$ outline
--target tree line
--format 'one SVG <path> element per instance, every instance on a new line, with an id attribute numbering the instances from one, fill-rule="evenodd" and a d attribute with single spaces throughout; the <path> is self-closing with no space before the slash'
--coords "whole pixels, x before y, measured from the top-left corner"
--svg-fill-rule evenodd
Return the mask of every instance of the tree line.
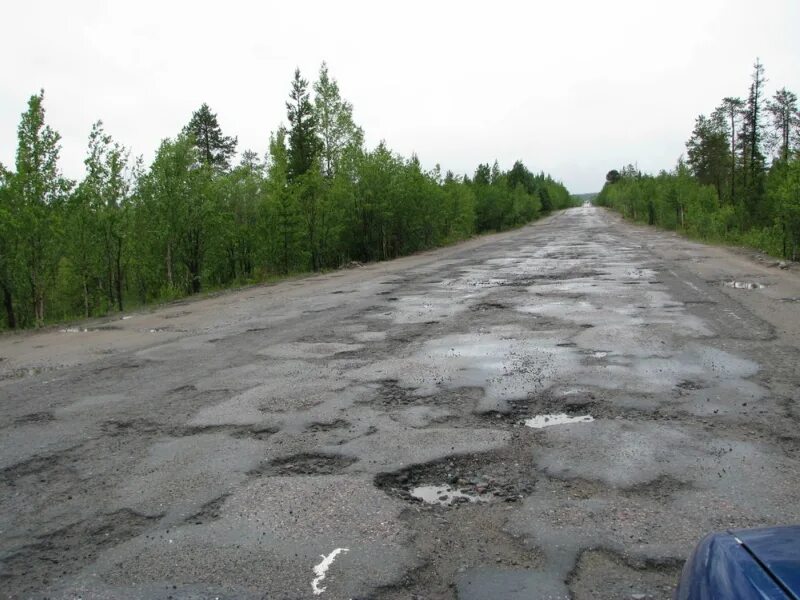
<path id="1" fill-rule="evenodd" d="M 631 165 L 620 170 L 611 170 L 595 203 L 616 208 L 629 218 L 685 232 L 703 239 L 749 245 L 773 254 L 794 260 L 800 259 L 800 118 L 797 95 L 783 87 L 768 98 L 764 65 L 758 59 L 754 65 L 747 97 L 725 97 L 709 115 L 699 115 L 686 146 L 686 157 L 682 156 L 673 170 L 647 176 Z"/>
<path id="2" fill-rule="evenodd" d="M 287 123 L 272 133 L 265 157 L 247 149 L 237 156 L 237 138 L 224 134 L 215 113 L 204 103 L 179 133 L 162 141 L 149 168 L 107 133 L 99 120 L 90 131 L 82 181 L 66 179 L 59 167 L 60 137 L 45 121 L 44 92 L 32 96 L 19 124 L 15 168 L 0 167 L 0 288 L 3 304 L 0 328 L 39 326 L 49 321 L 102 315 L 129 307 L 299 272 L 337 268 L 350 262 L 385 260 L 459 240 L 480 232 L 497 231 L 524 224 L 551 210 L 572 204 L 567 188 L 543 173 L 534 174 L 518 160 L 508 172 L 482 163 L 471 177 L 422 168 L 417 157 L 403 158 L 381 143 L 371 150 L 365 147 L 363 130 L 354 123 L 352 105 L 341 97 L 339 86 L 324 63 L 313 86 L 296 70 L 286 105 Z"/>

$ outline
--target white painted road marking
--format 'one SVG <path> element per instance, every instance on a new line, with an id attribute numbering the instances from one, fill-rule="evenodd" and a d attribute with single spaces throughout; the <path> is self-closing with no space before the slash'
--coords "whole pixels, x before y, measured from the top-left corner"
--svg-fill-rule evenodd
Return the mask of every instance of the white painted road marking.
<path id="1" fill-rule="evenodd" d="M 340 553 L 350 551 L 346 548 L 337 548 L 328 555 L 320 555 L 322 560 L 319 564 L 314 566 L 313 570 L 316 576 L 312 583 L 311 583 L 314 594 L 317 595 L 321 594 L 327 589 L 324 587 L 319 587 L 319 585 L 326 576 L 326 572 L 335 559 Z"/>

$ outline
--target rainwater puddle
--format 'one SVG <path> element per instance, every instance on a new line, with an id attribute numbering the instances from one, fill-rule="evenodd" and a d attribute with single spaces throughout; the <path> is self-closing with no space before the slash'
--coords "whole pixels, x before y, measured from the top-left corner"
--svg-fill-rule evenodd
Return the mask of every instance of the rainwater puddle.
<path id="1" fill-rule="evenodd" d="M 765 287 L 763 284 L 752 282 L 730 281 L 726 281 L 722 283 L 726 287 L 737 289 L 746 289 L 748 290 L 761 289 Z"/>
<path id="2" fill-rule="evenodd" d="M 576 423 L 586 423 L 593 422 L 594 418 L 590 415 L 586 415 L 573 417 L 563 413 L 559 414 L 554 414 L 538 415 L 525 421 L 525 426 L 538 429 L 556 425 Z"/>
<path id="3" fill-rule="evenodd" d="M 444 506 L 448 506 L 455 502 L 460 502 L 464 499 L 469 502 L 485 502 L 486 500 L 474 495 L 467 494 L 448 485 L 427 485 L 411 488 L 410 493 L 412 497 L 419 499 L 428 504 L 435 504 Z"/>

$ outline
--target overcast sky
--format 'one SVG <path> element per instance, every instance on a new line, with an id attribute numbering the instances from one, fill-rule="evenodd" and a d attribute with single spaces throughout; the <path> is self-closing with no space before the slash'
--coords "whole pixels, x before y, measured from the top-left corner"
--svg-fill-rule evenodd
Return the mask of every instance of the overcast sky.
<path id="1" fill-rule="evenodd" d="M 5 59 L 0 76 L 0 162 L 13 165 L 19 117 L 29 96 L 44 87 L 48 122 L 62 135 L 62 166 L 68 177 L 81 177 L 90 123 L 102 118 L 109 133 L 149 162 L 161 138 L 174 136 L 203 101 L 217 113 L 224 133 L 239 137 L 239 148 L 266 152 L 270 132 L 285 120 L 285 101 L 295 66 L 313 81 L 324 59 L 372 146 L 384 138 L 391 149 L 406 156 L 416 151 L 425 166 L 472 173 L 477 163 L 498 160 L 504 169 L 520 158 L 532 169 L 550 172 L 576 193 L 600 190 L 606 171 L 632 161 L 648 172 L 671 167 L 682 152 L 696 115 L 713 110 L 722 96 L 747 94 L 752 63 L 758 55 L 766 67 L 769 94 L 782 85 L 800 94 L 800 1 L 796 0 L 604 0 L 441 2 L 261 1 L 25 1 L 4 3 L 0 50 Z"/>

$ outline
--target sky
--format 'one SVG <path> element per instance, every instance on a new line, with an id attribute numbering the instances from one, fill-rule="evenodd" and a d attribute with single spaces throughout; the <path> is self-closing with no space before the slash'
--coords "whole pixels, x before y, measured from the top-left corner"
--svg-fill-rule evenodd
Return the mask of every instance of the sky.
<path id="1" fill-rule="evenodd" d="M 5 59 L 0 76 L 0 164 L 14 165 L 17 125 L 29 97 L 44 88 L 47 122 L 62 135 L 61 169 L 71 178 L 81 178 L 91 123 L 102 118 L 107 132 L 149 163 L 162 138 L 175 136 L 204 101 L 216 112 L 225 134 L 238 136 L 239 148 L 266 153 L 270 132 L 286 121 L 285 103 L 295 67 L 313 82 L 323 61 L 354 108 L 355 121 L 365 130 L 368 147 L 384 140 L 391 149 L 407 157 L 416 152 L 425 167 L 471 174 L 479 163 L 498 161 L 504 170 L 520 159 L 532 170 L 548 172 L 575 193 L 599 191 L 607 171 L 632 162 L 648 173 L 674 167 L 698 114 L 711 112 L 724 96 L 746 96 L 756 56 L 766 65 L 768 94 L 783 86 L 800 94 L 800 0 L 652 0 L 406 1 L 191 1 L 6 1 L 0 32 L 0 52 Z"/>

